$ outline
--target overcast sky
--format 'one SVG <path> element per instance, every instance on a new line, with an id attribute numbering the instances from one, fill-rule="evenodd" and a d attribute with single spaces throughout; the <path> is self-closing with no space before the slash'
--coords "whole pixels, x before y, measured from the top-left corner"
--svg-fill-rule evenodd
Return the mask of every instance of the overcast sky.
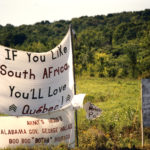
<path id="1" fill-rule="evenodd" d="M 112 13 L 127 11 L 137 11 L 146 9 L 150 8 L 150 0 L 0 0 L 0 23 L 1 25 L 12 24 L 16 26 L 24 24 L 33 24 L 37 22 L 39 22 L 43 20 L 49 20 L 50 22 L 57 21 L 61 19 L 67 20 L 71 20 L 73 18 L 88 15 L 86 16 L 105 15 Z"/>

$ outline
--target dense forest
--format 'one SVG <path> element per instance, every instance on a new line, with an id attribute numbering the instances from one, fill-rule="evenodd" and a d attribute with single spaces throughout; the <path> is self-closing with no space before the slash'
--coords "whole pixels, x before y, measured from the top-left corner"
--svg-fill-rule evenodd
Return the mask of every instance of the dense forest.
<path id="1" fill-rule="evenodd" d="M 76 33 L 76 40 L 74 37 L 74 41 L 75 67 L 76 73 L 80 75 L 85 74 L 92 76 L 105 77 L 115 77 L 122 78 L 126 77 L 135 78 L 145 78 L 150 77 L 150 9 L 143 10 L 145 11 L 127 12 L 117 13 L 105 15 L 99 15 L 90 17 L 86 16 L 83 16 L 79 18 L 74 18 L 69 21 L 62 20 L 53 22 L 45 21 L 38 22 L 33 25 L 27 25 L 15 26 L 8 24 L 5 26 L 0 25 L 0 44 L 13 48 L 18 49 L 29 51 L 40 52 L 44 52 L 49 50 L 55 47 L 63 38 L 67 31 L 70 23 L 73 27 Z"/>

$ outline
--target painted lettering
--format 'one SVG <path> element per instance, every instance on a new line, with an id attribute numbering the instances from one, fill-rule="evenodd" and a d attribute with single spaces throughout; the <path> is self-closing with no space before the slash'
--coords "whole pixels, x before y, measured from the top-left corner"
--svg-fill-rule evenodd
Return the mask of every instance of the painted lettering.
<path id="1" fill-rule="evenodd" d="M 48 112 L 54 111 L 58 109 L 59 109 L 59 105 L 51 106 L 52 107 L 47 107 L 45 103 L 42 107 L 41 105 L 38 109 L 31 109 L 29 105 L 26 105 L 23 107 L 22 114 L 27 115 L 34 114 L 38 114 L 43 113 L 41 114 Z"/>
<path id="2" fill-rule="evenodd" d="M 10 70 L 7 70 L 7 66 L 3 64 L 4 65 L 0 65 L 0 75 L 4 75 L 3 76 L 7 75 L 8 77 L 12 77 L 26 79 L 31 79 L 35 80 L 36 76 L 35 75 L 32 71 L 32 69 L 29 69 L 29 71 L 25 70 L 21 72 L 14 71 Z"/>
<path id="3" fill-rule="evenodd" d="M 26 53 L 28 57 L 28 62 L 36 62 L 34 63 L 39 62 L 45 62 L 46 60 L 46 59 L 45 55 L 35 56 L 37 55 L 33 56 L 32 57 L 32 53 Z"/>
<path id="4" fill-rule="evenodd" d="M 53 89 L 50 87 L 49 86 L 48 93 L 48 97 L 51 97 L 60 93 L 66 90 L 66 86 L 67 87 L 65 83 L 64 85 L 57 87 L 59 88 Z"/>
<path id="5" fill-rule="evenodd" d="M 13 60 L 14 62 L 15 58 L 16 56 L 17 58 L 17 53 L 16 55 L 17 51 L 18 50 L 12 50 L 12 51 L 9 49 L 5 49 L 6 52 L 7 50 L 7 57 L 4 59 L 9 60 Z M 11 54 L 10 55 L 10 53 L 11 53 Z"/>
<path id="6" fill-rule="evenodd" d="M 55 68 L 54 67 L 44 68 L 42 79 L 45 79 L 57 76 L 63 73 L 69 69 L 69 65 L 67 63 L 63 65 L 63 66 Z"/>
<path id="7" fill-rule="evenodd" d="M 56 52 L 54 53 L 55 52 L 51 51 L 52 56 L 51 54 L 52 57 L 52 60 L 54 60 L 62 56 L 67 53 L 67 47 L 62 48 L 61 44 L 59 47 L 58 45 L 58 48 Z"/>
<path id="8" fill-rule="evenodd" d="M 36 90 L 34 89 L 30 89 L 30 91 L 28 92 L 22 92 L 15 89 L 15 86 L 9 86 L 10 92 L 10 97 L 20 98 L 27 99 L 33 99 L 34 100 L 39 99 L 43 99 L 44 97 L 42 95 L 42 89 L 40 88 Z"/>

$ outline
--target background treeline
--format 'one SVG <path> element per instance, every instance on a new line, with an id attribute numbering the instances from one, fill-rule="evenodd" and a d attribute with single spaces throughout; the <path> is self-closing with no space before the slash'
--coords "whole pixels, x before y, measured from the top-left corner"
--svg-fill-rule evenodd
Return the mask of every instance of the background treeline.
<path id="1" fill-rule="evenodd" d="M 93 17 L 89 17 L 85 16 L 78 18 L 74 18 L 70 21 L 61 20 L 51 23 L 48 21 L 42 21 L 37 23 L 33 25 L 23 25 L 16 27 L 10 24 L 3 26 L 0 25 L 0 44 L 10 47 L 23 50 L 38 52 L 42 52 L 47 51 L 55 47 L 62 40 L 68 29 L 70 23 L 72 24 L 73 28 L 76 32 L 77 39 L 74 39 L 75 55 L 75 65 L 76 73 L 80 75 L 85 74 L 92 76 L 107 77 L 126 77 L 141 78 L 150 77 L 150 9 L 147 9 L 143 11 L 131 12 L 126 12 L 104 15 L 98 15 Z"/>

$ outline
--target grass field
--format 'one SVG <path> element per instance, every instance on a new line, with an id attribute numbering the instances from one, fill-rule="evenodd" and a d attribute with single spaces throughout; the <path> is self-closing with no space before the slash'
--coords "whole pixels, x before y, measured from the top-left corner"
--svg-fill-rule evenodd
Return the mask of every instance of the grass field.
<path id="1" fill-rule="evenodd" d="M 75 80 L 77 80 L 77 93 L 86 93 L 85 102 L 89 101 L 97 106 L 103 110 L 102 115 L 94 121 L 88 121 L 85 117 L 85 110 L 78 110 L 79 129 L 80 127 L 79 134 L 79 139 L 82 146 L 85 145 L 82 140 L 86 140 L 84 142 L 91 143 L 95 141 L 90 141 L 86 135 L 89 134 L 89 138 L 93 136 L 100 136 L 96 133 L 94 135 L 94 131 L 100 133 L 104 139 L 100 141 L 102 145 L 107 148 L 116 148 L 114 147 L 122 148 L 129 147 L 127 148 L 140 147 L 141 143 L 141 131 L 140 127 L 141 95 L 141 80 L 121 79 L 92 78 L 87 77 L 87 78 L 83 77 L 79 77 Z"/>
<path id="2" fill-rule="evenodd" d="M 82 109 L 78 110 L 78 117 L 79 147 L 73 150 L 86 150 L 115 149 L 141 149 L 141 108 L 141 80 L 125 79 L 102 78 L 90 77 L 76 77 L 77 93 L 85 93 L 86 95 L 84 103 L 89 101 L 97 106 L 102 109 L 102 115 L 98 118 L 94 120 L 90 121 L 86 119 L 85 110 Z M 150 130 L 145 128 L 145 134 L 144 141 L 146 146 L 145 149 L 149 149 L 150 137 Z M 64 145 L 60 145 L 52 149 L 55 150 L 65 150 L 69 149 Z M 43 148 L 37 148 L 40 149 L 45 149 Z"/>

